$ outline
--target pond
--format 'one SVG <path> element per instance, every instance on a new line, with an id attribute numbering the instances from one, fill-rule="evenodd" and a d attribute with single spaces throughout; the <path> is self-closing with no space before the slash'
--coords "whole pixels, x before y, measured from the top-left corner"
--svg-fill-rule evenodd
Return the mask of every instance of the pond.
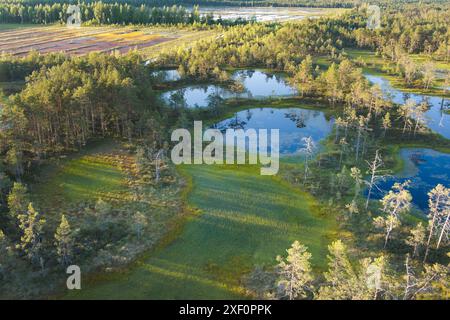
<path id="1" fill-rule="evenodd" d="M 333 119 L 326 119 L 324 113 L 320 111 L 298 108 L 286 108 L 282 109 L 270 108 L 254 108 L 252 109 L 244 110 L 236 113 L 234 117 L 219 122 L 214 127 L 224 131 L 229 128 L 236 129 L 267 129 L 269 134 L 269 129 L 279 129 L 280 139 L 280 155 L 297 155 L 304 146 L 302 138 L 311 136 L 318 147 L 318 142 L 322 140 L 328 136 L 332 130 L 333 126 Z"/>
<path id="2" fill-rule="evenodd" d="M 404 167 L 402 171 L 394 177 L 390 178 L 379 184 L 380 189 L 388 192 L 395 182 L 403 182 L 407 180 L 411 180 L 411 184 L 408 189 L 413 197 L 413 204 L 423 210 L 427 210 L 428 206 L 428 192 L 439 183 L 449 188 L 450 175 L 450 154 L 441 153 L 430 149 L 416 148 L 405 148 L 400 151 L 401 158 L 404 162 Z M 382 195 L 379 192 L 376 196 L 380 199 Z"/>
<path id="3" fill-rule="evenodd" d="M 245 93 L 242 95 L 251 98 L 264 98 L 276 96 L 290 96 L 295 95 L 299 92 L 287 84 L 281 75 L 277 74 L 273 74 L 261 71 L 256 70 L 240 70 L 233 74 L 232 78 L 240 82 L 244 85 L 245 89 Z"/>
<path id="4" fill-rule="evenodd" d="M 441 97 L 424 95 L 418 94 L 406 93 L 392 87 L 389 81 L 385 77 L 366 74 L 366 77 L 371 83 L 379 85 L 385 94 L 389 95 L 394 102 L 400 104 L 404 104 L 406 100 L 413 99 L 418 103 L 426 101 L 430 107 L 426 114 L 428 121 L 427 126 L 435 132 L 440 134 L 446 138 L 450 139 L 450 114 L 445 113 L 445 109 L 449 108 L 450 104 L 449 100 Z"/>
<path id="5" fill-rule="evenodd" d="M 233 97 L 262 99 L 272 97 L 283 97 L 295 95 L 297 91 L 288 85 L 280 75 L 268 73 L 263 71 L 255 70 L 241 70 L 232 73 L 232 79 L 239 81 L 244 85 L 244 92 L 236 93 L 228 89 L 217 85 L 193 86 L 169 91 L 162 94 L 163 100 L 169 103 L 180 105 L 180 104 L 190 108 L 197 107 L 207 107 L 209 99 L 212 95 L 218 95 L 224 99 Z"/>
<path id="6" fill-rule="evenodd" d="M 219 96 L 225 99 L 233 96 L 238 97 L 239 95 L 234 93 L 227 89 L 216 85 L 205 85 L 203 86 L 197 85 L 195 86 L 191 86 L 184 88 L 169 91 L 162 94 L 162 99 L 170 105 L 186 107 L 190 108 L 201 107 L 208 107 L 209 99 L 215 96 Z"/>
<path id="7" fill-rule="evenodd" d="M 150 74 L 158 80 L 162 82 L 167 82 L 180 80 L 181 78 L 180 74 L 179 73 L 176 69 L 171 69 L 167 70 L 160 70 L 154 71 Z"/>

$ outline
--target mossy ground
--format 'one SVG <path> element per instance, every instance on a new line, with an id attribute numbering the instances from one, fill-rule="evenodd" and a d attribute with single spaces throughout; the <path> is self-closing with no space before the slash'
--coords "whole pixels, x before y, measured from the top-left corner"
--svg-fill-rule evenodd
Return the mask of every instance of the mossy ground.
<path id="1" fill-rule="evenodd" d="M 274 266 L 276 256 L 283 253 L 295 239 L 307 245 L 313 256 L 312 264 L 322 271 L 326 266 L 326 247 L 337 235 L 337 225 L 332 214 L 323 212 L 313 198 L 277 178 L 259 175 L 259 169 L 252 166 L 222 166 L 192 165 L 181 167 L 183 174 L 192 177 L 192 188 L 187 199 L 194 213 L 169 244 L 139 262 L 135 267 L 121 275 L 93 284 L 73 296 L 75 298 L 151 298 L 172 299 L 241 298 L 246 296 L 241 281 L 243 276 L 254 268 L 255 264 Z"/>

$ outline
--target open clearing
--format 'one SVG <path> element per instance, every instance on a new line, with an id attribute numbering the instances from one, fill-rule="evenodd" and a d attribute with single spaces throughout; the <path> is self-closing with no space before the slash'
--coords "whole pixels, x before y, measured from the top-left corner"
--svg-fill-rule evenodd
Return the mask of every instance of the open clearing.
<path id="1" fill-rule="evenodd" d="M 33 50 L 41 53 L 62 52 L 75 56 L 82 55 L 95 51 L 98 52 L 107 52 L 117 51 L 124 53 L 134 49 L 143 50 L 165 43 L 169 43 L 194 40 L 193 36 L 197 39 L 203 38 L 204 35 L 210 35 L 210 32 L 197 31 L 177 30 L 173 28 L 150 28 L 122 27 L 92 27 L 70 28 L 63 26 L 40 27 L 26 28 L 17 28 L 10 30 L 0 31 L 0 52 L 7 53 L 18 56 L 22 56 L 27 54 Z"/>
<path id="2" fill-rule="evenodd" d="M 274 265 L 276 256 L 283 253 L 295 239 L 307 245 L 313 256 L 312 263 L 322 271 L 326 263 L 327 245 L 335 238 L 337 227 L 333 217 L 320 211 L 312 198 L 289 185 L 273 177 L 259 175 L 259 168 L 248 166 L 221 166 L 193 165 L 181 167 L 182 174 L 192 178 L 192 189 L 187 200 L 196 213 L 190 217 L 184 226 L 174 232 L 168 245 L 161 248 L 139 261 L 136 266 L 124 273 L 99 276 L 102 280 L 85 283 L 83 290 L 76 292 L 71 292 L 67 298 L 144 299 L 212 299 L 241 298 L 245 296 L 241 281 L 242 276 L 252 270 L 253 266 L 259 264 Z"/>
<path id="3" fill-rule="evenodd" d="M 57 160 L 43 168 L 39 176 L 39 183 L 32 185 L 34 198 L 41 208 L 47 211 L 56 208 L 62 209 L 74 204 L 84 201 L 94 201 L 100 198 L 106 201 L 118 201 L 126 199 L 127 193 L 126 176 L 120 165 L 125 165 L 124 159 L 120 154 L 119 146 L 112 141 L 108 142 L 94 143 L 83 151 L 81 155 L 77 155 L 70 158 Z"/>

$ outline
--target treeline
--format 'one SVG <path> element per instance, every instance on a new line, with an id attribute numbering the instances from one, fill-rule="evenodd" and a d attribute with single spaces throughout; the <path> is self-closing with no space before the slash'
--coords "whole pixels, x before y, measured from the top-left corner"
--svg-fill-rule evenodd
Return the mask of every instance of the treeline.
<path id="1" fill-rule="evenodd" d="M 77 264 L 86 273 L 123 267 L 154 245 L 168 231 L 167 220 L 180 214 L 180 201 L 177 187 L 179 183 L 176 175 L 163 158 L 159 158 L 156 166 L 152 148 L 141 146 L 137 147 L 120 143 L 121 148 L 114 149 L 115 155 L 105 154 L 93 156 L 96 160 L 90 164 L 101 165 L 106 162 L 120 169 L 127 177 L 128 190 L 120 201 L 111 197 L 92 199 L 81 202 L 70 202 L 56 206 L 35 195 L 24 183 L 14 182 L 10 191 L 6 196 L 7 210 L 0 211 L 0 295 L 2 299 L 43 297 L 60 291 L 65 285 L 66 268 L 72 264 Z M 135 198 L 131 199 L 127 198 L 128 193 L 133 193 Z M 4 183 L 3 174 L 0 181 Z"/>
<path id="2" fill-rule="evenodd" d="M 162 6 L 183 5 L 189 6 L 194 5 L 226 6 L 258 7 L 260 6 L 301 7 L 308 7 L 349 8 L 360 2 L 357 0 L 347 0 L 343 1 L 333 0 L 320 0 L 316 1 L 310 0 L 105 0 L 104 3 L 125 3 L 136 6 L 145 5 L 158 7 Z M 78 0 L 6 0 L 3 2 L 12 3 L 35 4 L 73 3 L 77 5 Z M 95 0 L 85 0 L 86 3 L 95 2 Z"/>
<path id="3" fill-rule="evenodd" d="M 81 16 L 81 21 L 85 24 L 179 24 L 199 22 L 204 23 L 212 23 L 212 16 L 200 17 L 198 7 L 194 7 L 192 11 L 180 6 L 162 7 L 150 7 L 145 5 L 135 6 L 125 3 L 105 3 L 100 1 L 98 2 L 86 3 L 84 2 L 79 4 Z M 66 23 L 68 17 L 72 14 L 67 14 L 69 3 L 37 4 L 25 4 L 19 3 L 8 4 L 2 3 L 0 6 L 0 21 L 3 23 L 24 23 L 47 24 L 58 22 L 62 23 Z"/>
<path id="4" fill-rule="evenodd" d="M 91 138 L 97 136 L 114 136 L 130 139 L 134 137 L 151 136 L 155 137 L 160 133 L 158 125 L 148 125 L 152 123 L 163 123 L 155 96 L 152 91 L 152 80 L 148 68 L 144 66 L 139 54 L 131 53 L 123 56 L 91 54 L 83 58 L 63 58 L 59 55 L 39 56 L 18 59 L 12 62 L 2 62 L 1 65 L 8 64 L 13 70 L 22 69 L 23 74 L 34 69 L 27 79 L 26 86 L 20 93 L 10 97 L 9 101 L 2 106 L 0 140 L 0 152 L 3 158 L 6 172 L 16 180 L 20 180 L 26 168 L 44 157 L 64 151 L 80 148 Z"/>
<path id="5" fill-rule="evenodd" d="M 293 71 L 296 67 L 308 54 L 315 55 L 320 54 L 335 57 L 342 48 L 356 45 L 350 30 L 364 26 L 365 22 L 361 19 L 349 19 L 344 17 L 340 19 L 332 19 L 326 18 L 322 19 L 308 20 L 301 23 L 297 23 L 278 25 L 251 24 L 244 26 L 231 27 L 222 36 L 210 41 L 202 41 L 193 46 L 170 51 L 163 52 L 156 63 L 163 65 L 177 65 L 181 74 L 196 77 L 204 78 L 219 77 L 220 71 L 228 66 L 233 67 L 239 67 L 258 66 L 287 71 Z"/>
<path id="6" fill-rule="evenodd" d="M 342 1 L 336 0 L 254 0 L 104 0 L 105 3 L 126 3 L 135 6 L 145 5 L 158 7 L 165 6 L 179 5 L 190 6 L 196 5 L 215 6 L 229 6 L 252 7 L 262 7 L 266 6 L 279 7 L 302 7 L 325 8 L 349 8 L 362 6 L 365 2 L 361 0 L 346 0 Z M 387 0 L 374 0 L 369 3 L 385 8 L 389 6 L 399 8 L 407 4 L 413 4 L 416 6 L 420 3 L 421 5 L 436 4 L 442 5 L 448 2 L 445 0 L 399 0 L 395 1 Z M 66 3 L 77 4 L 79 0 L 4 0 L 1 2 L 8 3 L 37 4 L 42 4 Z M 96 0 L 84 0 L 83 2 L 89 3 L 96 2 Z"/>
<path id="7" fill-rule="evenodd" d="M 312 19 L 294 23 L 276 24 L 272 25 L 254 24 L 230 28 L 219 38 L 209 41 L 203 41 L 193 46 L 181 48 L 177 51 L 164 52 L 157 63 L 179 66 L 180 73 L 189 76 L 205 78 L 220 77 L 220 70 L 228 66 L 235 67 L 257 66 L 277 69 L 292 73 L 296 67 L 307 55 L 318 56 L 327 56 L 334 60 L 345 53 L 345 48 L 369 48 L 375 50 L 381 55 L 391 58 L 396 65 L 394 72 L 403 76 L 408 83 L 424 77 L 428 87 L 433 74 L 432 65 L 427 66 L 422 70 L 415 66 L 408 54 L 413 53 L 426 53 L 439 60 L 444 59 L 448 61 L 450 54 L 449 46 L 450 36 L 448 31 L 449 9 L 443 14 L 438 7 L 433 6 L 417 9 L 399 11 L 395 10 L 387 14 L 383 20 L 382 29 L 372 30 L 366 28 L 367 16 L 365 6 L 354 10 L 336 19 L 332 18 Z"/>
<path id="8" fill-rule="evenodd" d="M 429 55 L 434 55 L 440 58 L 448 61 L 450 53 L 449 45 L 450 41 L 450 35 L 448 27 L 450 23 L 450 6 L 447 4 L 422 6 L 406 6 L 399 8 L 388 7 L 382 11 L 381 18 L 382 28 L 375 31 L 367 29 L 361 29 L 355 30 L 354 35 L 357 41 L 358 46 L 377 50 L 381 54 L 394 60 L 399 58 L 402 52 L 411 53 L 425 53 Z"/>
<path id="9" fill-rule="evenodd" d="M 120 265 L 128 263 L 144 250 L 150 248 L 166 231 L 166 219 L 179 213 L 178 192 L 176 177 L 160 154 L 171 131 L 169 127 L 179 116 L 176 110 L 165 109 L 152 89 L 155 80 L 150 69 L 138 53 L 133 52 L 123 55 L 92 53 L 84 57 L 70 57 L 59 54 L 40 55 L 34 52 L 23 58 L 1 56 L 0 69 L 6 80 L 25 80 L 26 84 L 21 92 L 11 96 L 1 105 L 0 122 L 0 297 L 11 295 L 26 297 L 41 295 L 44 287 L 47 294 L 60 279 L 61 270 L 75 260 L 83 265 L 84 270 L 95 270 L 99 267 Z M 91 201 L 60 206 L 47 205 L 28 189 L 41 165 L 51 159 L 57 161 L 59 156 L 84 148 L 87 143 L 112 137 L 115 141 L 123 141 L 123 149 L 118 149 L 114 156 L 102 156 L 101 161 L 106 161 L 123 171 L 133 201 L 127 201 L 117 204 L 115 199 L 95 199 Z M 11 285 L 15 290 L 6 290 Z"/>
<path id="10" fill-rule="evenodd" d="M 328 246 L 328 270 L 317 276 L 311 264 L 312 255 L 306 246 L 296 241 L 286 251 L 288 255 L 276 257 L 278 263 L 271 271 L 258 267 L 247 277 L 246 282 L 249 293 L 259 299 L 300 300 L 304 299 L 325 300 L 388 300 L 445 299 L 449 292 L 448 281 L 450 265 L 444 265 L 436 263 L 422 267 L 408 254 L 405 259 L 403 271 L 397 271 L 391 262 L 388 255 L 382 254 L 377 257 L 367 257 L 354 262 L 351 256 L 349 247 L 342 240 L 337 240 Z"/>
<path id="11" fill-rule="evenodd" d="M 154 7 L 143 4 L 137 6 L 126 3 L 109 3 L 101 1 L 95 2 L 84 2 L 77 4 L 80 8 L 81 22 L 86 25 L 95 24 L 120 24 L 124 25 L 133 24 L 147 24 L 151 25 L 158 24 L 192 24 L 196 23 L 203 24 L 218 24 L 229 25 L 246 23 L 246 19 L 240 18 L 232 20 L 213 19 L 213 13 L 208 13 L 200 16 L 199 7 L 195 6 L 190 10 L 184 7 L 175 5 L 171 6 Z M 0 3 L 0 23 L 26 23 L 41 24 L 60 23 L 65 24 L 71 13 L 66 13 L 70 3 L 34 4 L 12 3 Z"/>

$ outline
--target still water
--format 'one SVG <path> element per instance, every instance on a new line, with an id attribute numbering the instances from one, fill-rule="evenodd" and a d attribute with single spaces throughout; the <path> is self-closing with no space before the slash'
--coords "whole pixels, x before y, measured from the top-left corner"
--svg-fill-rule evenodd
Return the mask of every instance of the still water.
<path id="1" fill-rule="evenodd" d="M 268 129 L 279 129 L 280 143 L 280 155 L 294 155 L 299 154 L 304 146 L 302 138 L 311 136 L 316 144 L 328 136 L 332 130 L 333 124 L 333 119 L 327 119 L 322 111 L 294 108 L 278 109 L 270 108 L 253 108 L 236 113 L 234 117 L 219 122 L 214 127 L 224 131 L 229 128 L 238 129 Z"/>
<path id="2" fill-rule="evenodd" d="M 431 130 L 440 134 L 446 138 L 450 139 L 450 115 L 445 113 L 444 110 L 450 107 L 450 101 L 441 97 L 429 96 L 418 94 L 406 93 L 392 87 L 389 81 L 385 78 L 380 76 L 370 75 L 367 74 L 366 77 L 371 83 L 379 85 L 385 94 L 391 97 L 392 101 L 398 104 L 404 104 L 406 100 L 411 99 L 415 100 L 417 104 L 425 100 L 429 104 L 430 108 L 426 113 L 426 117 L 428 118 L 427 125 Z"/>
<path id="3" fill-rule="evenodd" d="M 395 182 L 403 182 L 407 180 L 411 181 L 409 189 L 413 198 L 413 202 L 419 209 L 426 210 L 428 207 L 428 192 L 439 183 L 449 188 L 450 174 L 450 154 L 441 153 L 433 150 L 420 148 L 407 148 L 401 149 L 400 154 L 404 162 L 404 168 L 399 174 L 379 184 L 380 188 L 385 191 L 389 190 Z M 381 193 L 376 196 L 381 197 Z"/>
<path id="4" fill-rule="evenodd" d="M 162 97 L 167 103 L 191 108 L 196 107 L 207 107 L 210 98 L 214 95 L 218 95 L 224 99 L 235 97 L 238 98 L 249 98 L 262 99 L 272 97 L 284 97 L 294 95 L 298 92 L 288 85 L 280 75 L 273 74 L 262 71 L 254 70 L 240 70 L 232 74 L 232 79 L 236 80 L 242 83 L 244 87 L 244 91 L 239 93 L 232 92 L 232 91 L 217 85 L 194 86 L 190 86 L 180 89 L 173 90 L 163 93 Z"/>

